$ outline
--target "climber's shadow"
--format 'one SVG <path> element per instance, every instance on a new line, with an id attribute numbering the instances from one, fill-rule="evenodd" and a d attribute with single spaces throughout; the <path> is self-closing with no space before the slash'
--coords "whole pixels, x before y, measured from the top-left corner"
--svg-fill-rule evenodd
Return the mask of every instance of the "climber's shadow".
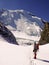
<path id="1" fill-rule="evenodd" d="M 49 60 L 41 59 L 37 58 L 37 60 L 38 60 L 49 63 Z"/>

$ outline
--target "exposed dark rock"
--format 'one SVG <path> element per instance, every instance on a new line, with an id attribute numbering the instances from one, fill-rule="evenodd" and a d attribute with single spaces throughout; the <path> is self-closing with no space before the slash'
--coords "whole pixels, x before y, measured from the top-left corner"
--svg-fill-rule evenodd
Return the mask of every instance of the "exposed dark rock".
<path id="1" fill-rule="evenodd" d="M 6 28 L 3 23 L 0 22 L 0 36 L 1 34 L 3 38 L 10 43 L 18 45 L 18 44 L 15 37 L 14 36 L 9 29 Z"/>
<path id="2" fill-rule="evenodd" d="M 47 22 L 45 22 L 45 25 L 43 30 L 41 34 L 41 37 L 39 41 L 40 45 L 43 45 L 49 43 L 49 23 Z"/>

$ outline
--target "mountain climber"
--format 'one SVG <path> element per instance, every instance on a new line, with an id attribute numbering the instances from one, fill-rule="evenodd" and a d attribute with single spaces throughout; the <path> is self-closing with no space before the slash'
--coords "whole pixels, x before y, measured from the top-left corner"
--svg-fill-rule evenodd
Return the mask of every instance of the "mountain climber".
<path id="1" fill-rule="evenodd" d="M 34 55 L 34 59 L 36 59 L 37 53 L 37 52 L 39 49 L 39 44 L 36 44 L 36 41 L 34 44 L 34 50 L 33 48 Z"/>

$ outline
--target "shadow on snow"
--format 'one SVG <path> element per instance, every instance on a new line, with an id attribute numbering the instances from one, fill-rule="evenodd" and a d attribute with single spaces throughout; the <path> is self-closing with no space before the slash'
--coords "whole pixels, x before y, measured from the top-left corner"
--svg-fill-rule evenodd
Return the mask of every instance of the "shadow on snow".
<path id="1" fill-rule="evenodd" d="M 49 60 L 42 59 L 38 59 L 37 57 L 37 61 L 38 60 L 49 63 Z"/>

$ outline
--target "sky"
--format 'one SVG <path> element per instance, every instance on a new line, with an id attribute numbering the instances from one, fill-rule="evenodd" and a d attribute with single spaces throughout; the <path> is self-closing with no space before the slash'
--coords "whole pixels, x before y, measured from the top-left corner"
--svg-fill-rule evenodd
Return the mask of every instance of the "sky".
<path id="1" fill-rule="evenodd" d="M 13 10 L 22 9 L 28 11 L 37 16 L 49 22 L 49 0 L 0 0 L 0 9 L 5 8 L 3 9 L 8 9 Z"/>

